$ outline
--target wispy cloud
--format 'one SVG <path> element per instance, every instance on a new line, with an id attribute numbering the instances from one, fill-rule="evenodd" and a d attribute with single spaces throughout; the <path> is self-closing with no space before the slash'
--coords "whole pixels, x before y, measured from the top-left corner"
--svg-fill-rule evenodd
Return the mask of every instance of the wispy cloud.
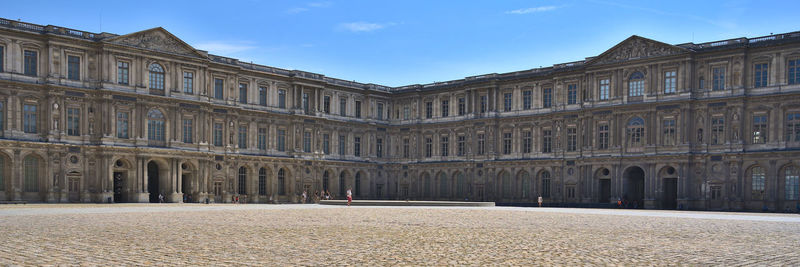
<path id="1" fill-rule="evenodd" d="M 657 9 L 625 4 L 621 3 L 601 1 L 597 0 L 589 0 L 592 2 L 605 5 L 618 7 L 622 8 L 638 10 L 648 12 L 654 14 L 668 16 L 681 17 L 703 22 L 709 24 L 728 29 L 733 29 L 737 28 L 737 24 L 733 22 L 722 20 L 717 20 L 711 19 L 704 17 L 689 14 L 682 12 L 668 12 Z"/>
<path id="2" fill-rule="evenodd" d="M 542 6 L 540 7 L 535 7 L 519 9 L 507 11 L 504 13 L 509 14 L 517 14 L 517 15 L 521 14 L 525 14 L 542 12 L 551 11 L 556 9 L 560 7 L 554 6 Z"/>
<path id="3" fill-rule="evenodd" d="M 398 23 L 380 23 L 358 22 L 351 22 L 347 23 L 341 23 L 338 25 L 338 29 L 353 32 L 370 32 L 382 29 L 387 27 L 396 25 Z"/>
<path id="4" fill-rule="evenodd" d="M 321 8 L 327 8 L 333 5 L 333 3 L 329 1 L 325 1 L 323 2 L 314 2 L 308 3 L 302 6 L 290 8 L 286 12 L 290 14 L 296 14 L 309 11 L 312 9 Z"/>
<path id="5" fill-rule="evenodd" d="M 226 41 L 209 41 L 195 45 L 195 48 L 208 51 L 213 54 L 225 55 L 229 55 L 250 50 L 258 48 L 251 43 L 253 42 L 245 41 L 236 41 L 232 42 Z"/>

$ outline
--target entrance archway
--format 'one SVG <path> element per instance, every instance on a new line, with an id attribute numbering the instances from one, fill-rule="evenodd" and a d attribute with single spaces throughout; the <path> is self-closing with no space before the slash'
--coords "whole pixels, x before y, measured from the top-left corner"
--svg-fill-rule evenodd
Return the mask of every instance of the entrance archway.
<path id="1" fill-rule="evenodd" d="M 595 176 L 598 182 L 598 192 L 599 190 L 598 201 L 600 203 L 609 203 L 611 196 L 611 179 L 610 170 L 607 168 L 602 168 L 596 171 Z"/>
<path id="2" fill-rule="evenodd" d="M 159 203 L 159 197 L 160 189 L 159 180 L 160 182 L 159 175 L 159 167 L 157 163 L 151 160 L 147 165 L 148 184 L 149 200 L 150 203 Z"/>
<path id="3" fill-rule="evenodd" d="M 645 173 L 643 169 L 637 166 L 633 166 L 628 168 L 625 172 L 624 179 L 624 198 L 626 198 L 628 202 L 630 207 L 643 208 Z"/>
<path id="4" fill-rule="evenodd" d="M 669 166 L 662 169 L 659 174 L 659 177 L 661 177 L 663 182 L 662 186 L 663 192 L 661 205 L 663 209 L 677 209 L 677 196 L 678 192 L 677 188 L 678 180 L 677 173 L 674 167 Z"/>

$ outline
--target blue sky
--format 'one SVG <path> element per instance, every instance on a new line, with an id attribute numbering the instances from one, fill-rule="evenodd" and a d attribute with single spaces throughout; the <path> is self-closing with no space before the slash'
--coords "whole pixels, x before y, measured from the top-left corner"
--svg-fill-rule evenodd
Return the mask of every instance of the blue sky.
<path id="1" fill-rule="evenodd" d="M 276 67 L 314 72 L 341 79 L 395 86 L 451 80 L 475 75 L 516 71 L 578 60 L 597 55 L 633 34 L 673 44 L 692 42 L 697 43 L 741 37 L 752 37 L 800 30 L 800 1 L 485 1 L 336 1 L 251 1 L 240 1 L 6 1 L 0 10 L 0 17 L 46 25 L 51 24 L 87 31 L 123 34 L 161 26 L 196 48 L 216 54 Z"/>

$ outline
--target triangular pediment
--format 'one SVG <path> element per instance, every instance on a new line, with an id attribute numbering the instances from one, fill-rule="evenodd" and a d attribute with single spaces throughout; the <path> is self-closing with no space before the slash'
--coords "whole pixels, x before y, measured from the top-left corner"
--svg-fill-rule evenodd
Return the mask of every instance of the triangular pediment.
<path id="1" fill-rule="evenodd" d="M 106 42 L 154 51 L 187 56 L 205 58 L 205 56 L 197 50 L 173 35 L 173 34 L 160 27 L 155 28 L 115 37 L 106 40 Z"/>
<path id="2" fill-rule="evenodd" d="M 603 64 L 612 63 L 630 60 L 673 55 L 690 52 L 687 49 L 664 43 L 638 36 L 633 35 L 586 63 L 591 64 Z"/>

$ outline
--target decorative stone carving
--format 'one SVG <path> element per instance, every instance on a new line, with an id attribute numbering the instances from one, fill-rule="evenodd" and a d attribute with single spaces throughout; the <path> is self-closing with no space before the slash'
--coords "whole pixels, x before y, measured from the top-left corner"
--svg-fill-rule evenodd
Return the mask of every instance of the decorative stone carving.
<path id="1" fill-rule="evenodd" d="M 181 41 L 172 36 L 171 36 L 162 29 L 154 29 L 125 36 L 121 36 L 121 38 L 111 42 L 135 47 L 175 54 L 190 56 L 198 56 L 194 51 L 189 48 Z"/>
<path id="2" fill-rule="evenodd" d="M 682 49 L 672 46 L 645 39 L 637 36 L 634 36 L 623 42 L 616 48 L 607 52 L 607 54 L 597 59 L 596 63 L 600 64 L 616 62 L 631 59 L 664 56 L 676 54 L 685 52 Z"/>

